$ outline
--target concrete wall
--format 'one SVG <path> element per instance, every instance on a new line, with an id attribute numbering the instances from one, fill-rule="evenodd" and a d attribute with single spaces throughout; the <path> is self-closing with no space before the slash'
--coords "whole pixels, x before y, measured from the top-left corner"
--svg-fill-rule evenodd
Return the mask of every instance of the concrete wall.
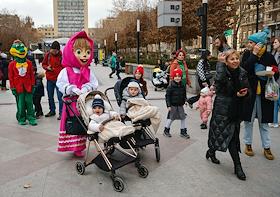
<path id="1" fill-rule="evenodd" d="M 189 76 L 191 81 L 192 87 L 192 88 L 187 87 L 187 92 L 193 94 L 198 94 L 200 90 L 200 89 L 197 78 L 196 71 L 191 69 L 189 71 Z M 144 69 L 144 78 L 151 81 L 152 79 L 152 75 L 154 67 L 154 65 L 143 65 Z M 127 74 L 133 74 L 136 69 L 136 67 L 139 65 L 131 63 L 126 63 L 127 69 Z M 214 77 L 215 72 L 216 71 L 212 71 Z"/>

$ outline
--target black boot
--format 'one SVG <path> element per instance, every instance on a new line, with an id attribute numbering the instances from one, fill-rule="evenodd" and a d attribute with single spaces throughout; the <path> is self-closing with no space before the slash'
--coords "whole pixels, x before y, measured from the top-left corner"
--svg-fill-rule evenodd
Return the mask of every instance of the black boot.
<path id="1" fill-rule="evenodd" d="M 207 161 L 209 158 L 210 156 L 210 158 L 212 162 L 212 163 L 219 164 L 220 164 L 220 161 L 216 158 L 215 153 L 216 152 L 210 149 L 206 152 L 206 157 Z"/>
<path id="2" fill-rule="evenodd" d="M 163 134 L 167 137 L 172 137 L 170 133 L 170 128 L 166 128 L 165 126 L 164 131 L 164 133 Z"/>
<path id="3" fill-rule="evenodd" d="M 201 129 L 207 129 L 207 125 L 204 123 L 203 122 L 200 126 Z"/>
<path id="4" fill-rule="evenodd" d="M 242 180 L 246 180 L 246 176 L 244 172 L 243 171 L 241 164 L 239 163 L 240 164 L 235 164 L 234 167 L 234 172 L 236 175 L 238 179 Z"/>
<path id="5" fill-rule="evenodd" d="M 183 129 L 181 129 L 180 136 L 185 138 L 188 139 L 191 137 L 187 134 L 187 129 L 185 128 Z"/>

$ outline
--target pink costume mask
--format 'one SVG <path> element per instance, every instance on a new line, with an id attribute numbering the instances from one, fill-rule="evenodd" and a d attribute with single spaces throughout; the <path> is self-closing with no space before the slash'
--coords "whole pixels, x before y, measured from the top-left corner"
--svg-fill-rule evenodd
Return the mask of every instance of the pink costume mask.
<path id="1" fill-rule="evenodd" d="M 78 68 L 80 69 L 80 73 L 79 82 L 82 84 L 86 82 L 89 82 L 90 78 L 90 71 L 89 66 L 92 61 L 93 57 L 93 40 L 89 38 L 85 31 L 81 31 L 76 33 L 69 39 L 63 51 L 62 65 L 65 67 L 73 67 Z M 91 50 L 90 58 L 88 60 L 86 64 L 82 65 L 75 55 L 74 52 L 74 45 L 75 41 L 79 38 L 82 38 L 87 40 L 89 42 Z"/>

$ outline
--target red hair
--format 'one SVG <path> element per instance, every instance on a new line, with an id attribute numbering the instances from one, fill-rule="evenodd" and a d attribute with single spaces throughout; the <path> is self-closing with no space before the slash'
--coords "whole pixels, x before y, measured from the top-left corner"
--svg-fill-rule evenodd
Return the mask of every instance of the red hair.
<path id="1" fill-rule="evenodd" d="M 176 52 L 176 59 L 181 51 L 182 52 L 185 58 L 186 56 L 186 52 L 181 48 L 182 49 L 178 49 Z"/>

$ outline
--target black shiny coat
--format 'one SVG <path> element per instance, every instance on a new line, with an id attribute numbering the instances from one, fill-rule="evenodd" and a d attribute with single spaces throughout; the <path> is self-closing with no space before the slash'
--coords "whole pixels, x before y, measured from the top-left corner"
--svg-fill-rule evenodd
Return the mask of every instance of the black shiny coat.
<path id="1" fill-rule="evenodd" d="M 222 151 L 226 151 L 231 140 L 234 134 L 235 135 L 239 136 L 240 128 L 240 118 L 241 114 L 242 102 L 248 98 L 249 93 L 244 97 L 237 97 L 237 92 L 241 89 L 247 87 L 248 89 L 249 84 L 246 71 L 240 67 L 232 71 L 228 70 L 227 66 L 224 64 L 218 64 L 216 70 L 215 82 L 216 90 L 216 96 L 214 101 L 214 105 L 212 115 L 210 122 L 209 134 L 208 139 L 208 145 L 210 149 Z M 237 146 L 240 152 L 240 142 L 238 136 Z"/>
<path id="2" fill-rule="evenodd" d="M 186 88 L 182 83 L 178 83 L 173 80 L 172 80 L 167 88 L 165 98 L 167 107 L 176 106 L 183 106 L 185 104 L 186 96 Z"/>

